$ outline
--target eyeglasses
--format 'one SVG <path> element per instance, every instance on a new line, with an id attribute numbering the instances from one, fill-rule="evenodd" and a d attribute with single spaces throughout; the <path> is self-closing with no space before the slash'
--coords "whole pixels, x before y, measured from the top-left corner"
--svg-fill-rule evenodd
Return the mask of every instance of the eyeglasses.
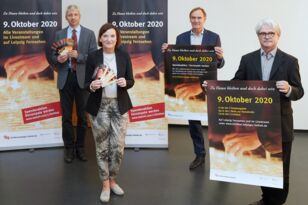
<path id="1" fill-rule="evenodd" d="M 271 38 L 275 36 L 275 32 L 271 32 L 265 33 L 267 32 L 262 32 L 258 33 L 258 35 L 264 38 L 265 37 L 270 37 Z"/>

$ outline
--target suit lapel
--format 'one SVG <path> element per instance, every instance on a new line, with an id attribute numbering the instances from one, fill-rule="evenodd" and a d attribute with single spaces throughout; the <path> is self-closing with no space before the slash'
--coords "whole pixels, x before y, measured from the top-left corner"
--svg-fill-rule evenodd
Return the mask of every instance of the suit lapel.
<path id="1" fill-rule="evenodd" d="M 204 29 L 203 32 L 202 45 L 208 45 L 208 43 L 206 42 L 208 38 L 207 34 L 208 36 L 208 31 L 207 33 L 206 29 Z"/>
<path id="2" fill-rule="evenodd" d="M 191 45 L 191 31 L 187 32 L 187 35 L 184 37 L 186 38 L 185 41 L 189 44 L 187 45 Z"/>
<path id="3" fill-rule="evenodd" d="M 254 55 L 253 60 L 253 65 L 255 65 L 255 69 L 257 70 L 257 74 L 259 79 L 262 80 L 262 74 L 261 61 L 261 57 L 260 52 L 262 51 L 258 50 L 257 50 Z"/>
<path id="4" fill-rule="evenodd" d="M 276 55 L 274 60 L 270 74 L 270 78 L 268 79 L 272 79 L 275 74 L 278 70 L 279 67 L 283 60 L 282 56 L 282 52 L 278 49 L 277 50 Z"/>
<path id="5" fill-rule="evenodd" d="M 82 30 L 84 30 L 82 26 L 80 26 L 80 34 L 78 42 L 78 46 L 77 49 L 79 53 L 82 49 L 82 45 L 84 45 L 83 41 L 85 40 L 84 33 L 84 31 Z"/>
<path id="6" fill-rule="evenodd" d="M 68 27 L 65 28 L 65 30 L 64 28 L 60 34 L 60 39 L 59 40 L 66 38 L 69 38 L 67 37 Z"/>
<path id="7" fill-rule="evenodd" d="M 115 53 L 116 55 L 117 72 L 117 78 L 123 77 L 124 75 L 122 74 L 123 70 L 122 67 L 123 69 L 123 62 L 125 61 L 121 60 L 121 54 L 120 56 L 119 52 L 116 51 Z"/>

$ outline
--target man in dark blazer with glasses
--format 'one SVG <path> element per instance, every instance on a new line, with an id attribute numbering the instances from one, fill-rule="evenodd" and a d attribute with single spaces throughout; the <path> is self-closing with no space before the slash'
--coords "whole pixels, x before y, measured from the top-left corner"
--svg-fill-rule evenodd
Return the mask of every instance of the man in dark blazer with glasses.
<path id="1" fill-rule="evenodd" d="M 234 80 L 249 80 L 276 81 L 276 86 L 280 93 L 281 113 L 282 152 L 283 168 L 283 189 L 272 188 L 268 187 L 261 187 L 262 193 L 262 199 L 258 201 L 251 203 L 251 205 L 280 205 L 285 203 L 288 195 L 289 187 L 289 171 L 291 154 L 292 142 L 294 137 L 293 132 L 293 113 L 291 105 L 291 101 L 296 101 L 303 97 L 304 92 L 301 81 L 299 70 L 298 60 L 294 57 L 280 50 L 277 46 L 280 35 L 280 27 L 273 19 L 268 18 L 260 21 L 256 27 L 256 33 L 257 33 L 261 48 L 242 57 L 239 67 L 233 79 Z M 266 139 L 262 139 L 262 136 L 259 136 L 260 141 L 258 146 L 262 146 L 266 149 L 268 148 L 265 142 Z"/>

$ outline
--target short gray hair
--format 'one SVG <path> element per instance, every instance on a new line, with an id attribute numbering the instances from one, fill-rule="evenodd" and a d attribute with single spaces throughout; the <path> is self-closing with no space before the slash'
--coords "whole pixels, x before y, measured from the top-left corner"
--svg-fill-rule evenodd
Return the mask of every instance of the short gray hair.
<path id="1" fill-rule="evenodd" d="M 270 18 L 266 18 L 261 20 L 260 20 L 256 26 L 255 29 L 257 35 L 258 35 L 262 27 L 265 25 L 272 27 L 279 37 L 281 33 L 281 30 L 279 24 L 277 22 Z"/>
<path id="2" fill-rule="evenodd" d="M 67 6 L 66 12 L 66 16 L 70 10 L 78 10 L 80 14 L 80 10 L 79 7 L 76 5 L 72 4 L 72 5 Z"/>

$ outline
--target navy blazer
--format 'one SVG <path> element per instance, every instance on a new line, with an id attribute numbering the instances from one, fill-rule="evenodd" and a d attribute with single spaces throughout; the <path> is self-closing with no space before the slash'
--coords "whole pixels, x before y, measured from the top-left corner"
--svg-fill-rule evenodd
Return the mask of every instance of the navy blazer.
<path id="1" fill-rule="evenodd" d="M 125 51 L 121 49 L 116 49 L 115 54 L 116 58 L 117 70 L 117 78 L 121 78 L 121 77 L 125 78 L 127 83 L 126 87 L 121 87 L 117 86 L 117 98 L 120 114 L 125 114 L 128 110 L 132 108 L 132 103 L 127 90 L 128 89 L 134 86 L 134 81 L 131 60 L 129 54 Z M 103 60 L 104 59 L 103 54 L 103 49 L 98 50 L 93 52 L 88 55 L 86 66 L 85 84 L 85 88 L 86 88 L 90 91 L 90 95 L 87 102 L 86 109 L 87 112 L 94 116 L 96 116 L 98 112 L 101 103 L 103 87 L 99 89 L 94 92 L 91 92 L 90 87 L 91 82 L 95 79 L 95 73 L 97 70 L 96 68 L 100 65 L 104 63 Z"/>
<path id="2" fill-rule="evenodd" d="M 278 49 L 277 50 L 274 61 L 272 67 L 269 80 L 278 81 L 283 80 L 288 82 L 292 88 L 291 96 L 287 97 L 282 93 L 280 93 L 281 113 L 281 120 L 282 142 L 287 142 L 293 140 L 293 113 L 291 105 L 291 101 L 299 100 L 304 94 L 304 90 L 301 83 L 301 79 L 300 75 L 299 70 L 298 60 L 294 57 Z M 234 76 L 233 80 L 262 80 L 261 55 L 260 49 L 250 53 L 243 56 L 238 69 Z M 263 144 L 266 139 L 259 136 L 260 140 Z"/>
<path id="3" fill-rule="evenodd" d="M 217 47 L 221 47 L 221 43 L 219 35 L 209 30 L 204 29 L 203 34 L 202 44 L 201 45 Z M 176 41 L 176 45 L 191 45 L 191 30 L 188 31 L 183 33 L 177 36 Z M 224 65 L 224 59 L 220 59 L 222 60 L 218 60 L 217 68 L 222 68 Z"/>

